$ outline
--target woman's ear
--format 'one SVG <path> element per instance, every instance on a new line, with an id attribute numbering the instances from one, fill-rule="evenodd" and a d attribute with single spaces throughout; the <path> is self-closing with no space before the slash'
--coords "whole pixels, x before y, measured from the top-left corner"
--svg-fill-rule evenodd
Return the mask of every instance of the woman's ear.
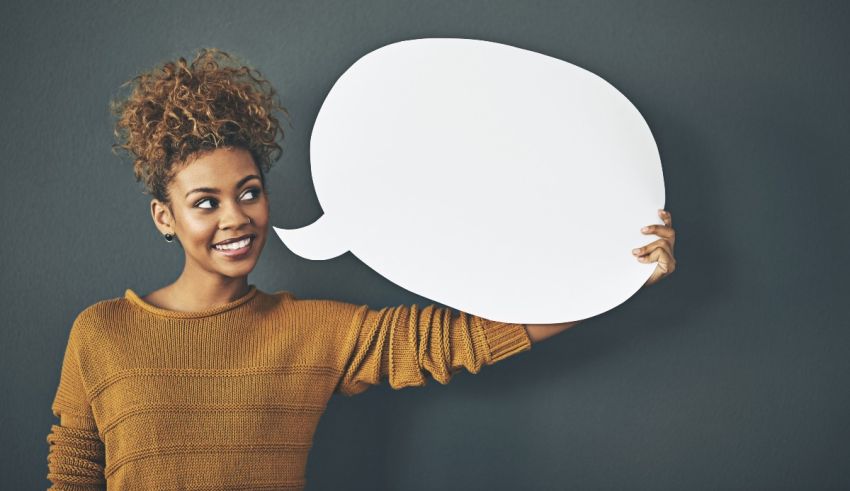
<path id="1" fill-rule="evenodd" d="M 155 225 L 162 235 L 167 233 L 174 234 L 175 232 L 173 226 L 174 220 L 170 209 L 166 204 L 154 198 L 151 202 L 151 214 L 154 221 Z"/>

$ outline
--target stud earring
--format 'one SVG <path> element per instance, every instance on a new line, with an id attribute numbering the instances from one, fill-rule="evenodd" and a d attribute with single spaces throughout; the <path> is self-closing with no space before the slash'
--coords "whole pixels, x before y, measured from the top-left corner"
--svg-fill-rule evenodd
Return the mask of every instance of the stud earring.
<path id="1" fill-rule="evenodd" d="M 175 236 L 175 235 L 170 233 L 166 233 L 164 236 L 166 241 L 168 242 L 172 242 Z"/>

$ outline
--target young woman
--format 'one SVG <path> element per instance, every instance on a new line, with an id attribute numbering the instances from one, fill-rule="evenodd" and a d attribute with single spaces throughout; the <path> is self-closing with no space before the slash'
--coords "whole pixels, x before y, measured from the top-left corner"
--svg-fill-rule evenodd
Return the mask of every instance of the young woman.
<path id="1" fill-rule="evenodd" d="M 183 58 L 136 77 L 132 95 L 112 106 L 118 117 L 116 132 L 121 147 L 133 155 L 135 176 L 153 197 L 150 212 L 165 240 L 184 248 L 185 268 L 173 283 L 143 296 L 128 288 L 123 297 L 100 301 L 80 312 L 71 329 L 52 411 L 60 420 L 47 437 L 50 489 L 167 489 L 302 489 L 305 485 L 305 467 L 315 428 L 332 394 L 354 395 L 386 379 L 393 388 L 426 385 L 426 374 L 445 385 L 460 368 L 474 373 L 576 324 L 527 325 L 497 322 L 431 305 L 420 309 L 417 305 L 372 309 L 339 301 L 298 299 L 288 292 L 264 293 L 247 282 L 268 237 L 269 205 L 265 174 L 282 149 L 275 141 L 283 132 L 274 112 L 286 112 L 275 99 L 275 91 L 259 73 L 218 50 L 202 50 L 190 64 Z M 669 214 L 661 212 L 665 226 L 652 225 L 645 231 L 661 238 L 634 252 L 639 261 L 659 263 L 647 286 L 674 271 L 674 235 Z"/>

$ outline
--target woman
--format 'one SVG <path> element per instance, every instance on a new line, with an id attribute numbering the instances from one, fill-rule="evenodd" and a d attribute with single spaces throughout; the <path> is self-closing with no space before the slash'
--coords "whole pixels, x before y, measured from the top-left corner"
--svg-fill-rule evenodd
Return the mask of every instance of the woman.
<path id="1" fill-rule="evenodd" d="M 57 490 L 114 487 L 118 489 L 202 488 L 303 489 L 307 458 L 316 426 L 333 392 L 352 396 L 386 379 L 393 388 L 426 385 L 425 372 L 444 385 L 461 367 L 473 373 L 576 324 L 528 325 L 497 322 L 436 306 L 401 306 L 376 310 L 339 301 L 298 299 L 288 292 L 264 293 L 246 281 L 267 242 L 270 209 L 264 175 L 280 153 L 277 136 L 284 133 L 273 113 L 286 110 L 275 101 L 275 91 L 255 69 L 232 65 L 233 59 L 223 51 L 203 49 L 190 65 L 182 58 L 133 79 L 135 89 L 127 99 L 114 104 L 118 145 L 134 156 L 134 173 L 153 197 L 150 214 L 165 240 L 183 246 L 185 267 L 175 282 L 143 296 L 127 288 L 123 297 L 98 302 L 79 313 L 71 329 L 52 411 L 61 420 L 50 428 L 49 477 Z M 634 252 L 639 261 L 660 263 L 646 284 L 653 284 L 676 269 L 673 251 L 675 236 L 668 213 L 660 213 L 666 225 L 645 229 L 661 238 Z"/>

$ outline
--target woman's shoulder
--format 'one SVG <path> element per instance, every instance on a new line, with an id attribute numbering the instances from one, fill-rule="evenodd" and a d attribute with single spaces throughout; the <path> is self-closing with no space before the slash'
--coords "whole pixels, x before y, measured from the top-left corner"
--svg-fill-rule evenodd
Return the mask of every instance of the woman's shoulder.
<path id="1" fill-rule="evenodd" d="M 102 333 L 105 327 L 112 324 L 123 300 L 120 296 L 97 301 L 78 312 L 74 318 L 68 333 L 68 343 L 76 349 L 97 344 L 96 341 L 103 338 Z"/>
<path id="2" fill-rule="evenodd" d="M 361 305 L 342 300 L 327 298 L 323 298 L 319 296 L 315 297 L 302 297 L 289 290 L 279 290 L 264 295 L 272 296 L 302 306 L 320 308 L 335 308 L 358 307 Z"/>
<path id="3" fill-rule="evenodd" d="M 121 296 L 119 297 L 112 297 L 96 301 L 83 309 L 83 310 L 79 312 L 78 316 L 83 317 L 96 316 L 107 312 L 114 309 L 126 301 L 125 297 Z"/>
<path id="4" fill-rule="evenodd" d="M 271 293 L 265 293 L 263 294 L 277 306 L 285 311 L 296 312 L 302 312 L 306 315 L 323 317 L 328 316 L 333 316 L 350 317 L 357 309 L 368 306 L 336 299 L 318 297 L 309 297 L 301 298 L 301 296 L 289 290 L 278 290 Z"/>
<path id="5" fill-rule="evenodd" d="M 118 309 L 127 301 L 122 297 L 113 297 L 97 301 L 81 310 L 75 317 L 74 324 L 87 325 L 101 320 L 113 316 Z"/>

